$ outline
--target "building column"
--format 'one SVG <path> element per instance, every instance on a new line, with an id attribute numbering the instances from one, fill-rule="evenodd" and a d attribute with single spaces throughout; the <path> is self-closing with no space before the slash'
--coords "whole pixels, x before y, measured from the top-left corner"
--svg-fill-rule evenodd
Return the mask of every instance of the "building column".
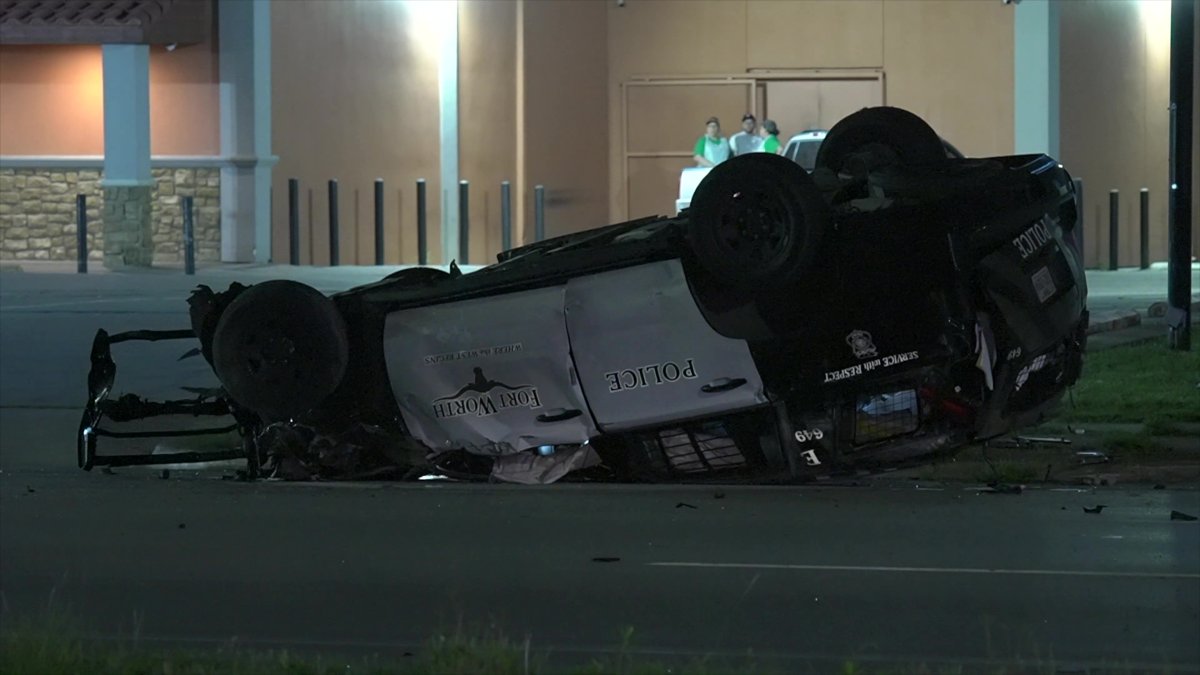
<path id="1" fill-rule="evenodd" d="M 440 178 L 442 197 L 442 255 L 444 263 L 448 264 L 458 258 L 460 241 L 459 222 L 459 138 L 458 115 L 458 57 L 459 37 L 458 2 L 441 0 L 437 3 L 436 28 L 438 35 L 438 91 L 440 146 Z"/>
<path id="2" fill-rule="evenodd" d="M 1058 0 L 1024 0 L 1015 6 L 1014 43 L 1014 137 L 1016 154 L 1044 153 L 1059 159 L 1059 86 L 1060 4 Z"/>
<path id="3" fill-rule="evenodd" d="M 101 182 L 103 193 L 102 228 L 104 235 L 104 265 L 109 268 L 129 266 L 148 266 L 152 264 L 154 248 L 151 226 L 151 198 L 154 185 L 150 169 L 149 58 L 149 46 L 140 44 L 102 45 L 104 132 L 104 176 Z"/>
<path id="4" fill-rule="evenodd" d="M 221 152 L 230 162 L 221 169 L 221 261 L 270 263 L 272 242 L 270 210 L 272 169 L 278 158 L 271 154 L 271 41 L 269 0 L 219 0 L 218 13 L 220 120 Z"/>

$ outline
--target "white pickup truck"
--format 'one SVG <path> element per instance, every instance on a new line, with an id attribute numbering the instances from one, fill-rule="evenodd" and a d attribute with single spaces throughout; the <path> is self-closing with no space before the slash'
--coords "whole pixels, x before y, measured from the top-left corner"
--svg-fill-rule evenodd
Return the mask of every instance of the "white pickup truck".
<path id="1" fill-rule="evenodd" d="M 811 174 L 815 168 L 819 149 L 827 134 L 825 129 L 810 129 L 792 136 L 788 141 L 784 149 L 783 156 L 795 162 Z M 709 167 L 687 167 L 681 172 L 678 197 L 676 201 L 676 215 L 689 207 L 695 189 L 712 168 Z M 948 157 L 961 159 L 964 155 L 943 138 L 942 142 Z"/>
<path id="2" fill-rule="evenodd" d="M 815 167 L 817 152 L 826 135 L 826 130 L 815 129 L 802 132 L 791 137 L 785 147 L 783 155 L 800 165 L 807 171 L 811 173 Z M 712 168 L 710 167 L 687 167 L 681 172 L 678 197 L 676 201 L 676 214 L 689 207 L 695 189 Z"/>

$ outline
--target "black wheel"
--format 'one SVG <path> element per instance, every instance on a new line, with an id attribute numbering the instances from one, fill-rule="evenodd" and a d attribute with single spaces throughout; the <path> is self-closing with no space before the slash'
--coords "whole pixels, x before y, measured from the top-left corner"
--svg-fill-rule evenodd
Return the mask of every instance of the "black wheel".
<path id="1" fill-rule="evenodd" d="M 914 168 L 937 168 L 947 162 L 949 152 L 940 137 L 923 119 L 908 111 L 893 107 L 872 107 L 860 110 L 844 118 L 833 126 L 821 144 L 816 161 L 817 168 L 830 170 L 836 173 L 864 174 L 869 170 L 888 164 Z"/>
<path id="2" fill-rule="evenodd" d="M 765 153 L 753 153 L 733 158 L 714 167 L 696 189 L 690 208 L 691 219 L 688 240 L 698 263 L 721 283 L 744 287 L 795 282 L 810 266 L 827 224 L 826 205 L 811 178 L 799 165 L 781 156 Z"/>
<path id="3" fill-rule="evenodd" d="M 222 314 L 213 337 L 214 370 L 229 394 L 238 404 L 256 413 L 267 423 L 294 418 L 315 408 L 336 389 L 345 374 L 349 356 L 347 331 L 343 319 L 331 300 L 313 288 L 297 282 L 278 280 L 254 285 L 241 292 Z"/>

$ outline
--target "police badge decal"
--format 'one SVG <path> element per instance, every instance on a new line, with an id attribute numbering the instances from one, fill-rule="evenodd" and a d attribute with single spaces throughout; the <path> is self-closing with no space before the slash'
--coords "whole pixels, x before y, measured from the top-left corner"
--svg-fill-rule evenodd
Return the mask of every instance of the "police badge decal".
<path id="1" fill-rule="evenodd" d="M 871 334 L 865 331 L 859 330 L 853 330 L 846 338 L 846 343 L 853 349 L 855 356 L 859 359 L 864 359 L 877 356 L 876 348 L 873 343 Z"/>

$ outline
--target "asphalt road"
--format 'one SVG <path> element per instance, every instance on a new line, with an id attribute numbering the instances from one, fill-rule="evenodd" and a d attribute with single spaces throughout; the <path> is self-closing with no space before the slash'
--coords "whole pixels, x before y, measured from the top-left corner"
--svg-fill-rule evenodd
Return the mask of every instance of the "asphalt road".
<path id="1" fill-rule="evenodd" d="M 1020 495 L 983 494 L 964 486 L 932 488 L 883 482 L 872 487 L 736 488 L 589 486 L 342 485 L 243 484 L 180 471 L 164 481 L 145 469 L 86 474 L 75 469 L 72 443 L 94 329 L 186 327 L 185 292 L 198 281 L 227 283 L 220 274 L 190 280 L 177 274 L 65 276 L 5 273 L 0 278 L 0 588 L 5 611 L 23 614 L 52 602 L 79 614 L 100 636 L 130 635 L 186 643 L 223 642 L 402 654 L 441 628 L 492 623 L 566 660 L 616 646 L 620 627 L 633 625 L 635 650 L 661 656 L 756 654 L 792 673 L 809 666 L 821 673 L 845 659 L 955 664 L 972 670 L 987 663 L 1040 663 L 1065 668 L 1105 665 L 1131 671 L 1200 672 L 1200 522 L 1172 521 L 1172 509 L 1200 516 L 1200 491 L 1171 489 L 1029 490 Z M 210 377 L 199 360 L 177 362 L 180 344 L 132 361 L 118 353 L 119 383 L 144 393 L 167 394 Z M 333 271 L 313 273 L 323 291 L 344 287 L 363 273 Z"/>
<path id="2" fill-rule="evenodd" d="M 30 612 L 51 602 L 80 614 L 102 636 L 129 636 L 137 625 L 142 639 L 266 645 L 396 654 L 413 648 L 436 631 L 458 624 L 495 625 L 567 660 L 617 646 L 619 627 L 633 626 L 637 650 L 661 657 L 755 654 L 792 672 L 808 665 L 820 672 L 843 660 L 965 665 L 1019 661 L 1065 668 L 1106 666 L 1185 673 L 1200 670 L 1200 526 L 1169 519 L 1171 509 L 1200 514 L 1200 495 L 1190 490 L 1027 491 L 1020 495 L 983 494 L 964 488 L 719 488 L 701 488 L 562 485 L 543 489 L 445 484 L 363 485 L 244 484 L 203 478 L 161 480 L 134 470 L 112 475 L 5 469 L 0 480 L 0 588 L 9 611 Z M 1084 512 L 1105 503 L 1101 514 Z"/>

